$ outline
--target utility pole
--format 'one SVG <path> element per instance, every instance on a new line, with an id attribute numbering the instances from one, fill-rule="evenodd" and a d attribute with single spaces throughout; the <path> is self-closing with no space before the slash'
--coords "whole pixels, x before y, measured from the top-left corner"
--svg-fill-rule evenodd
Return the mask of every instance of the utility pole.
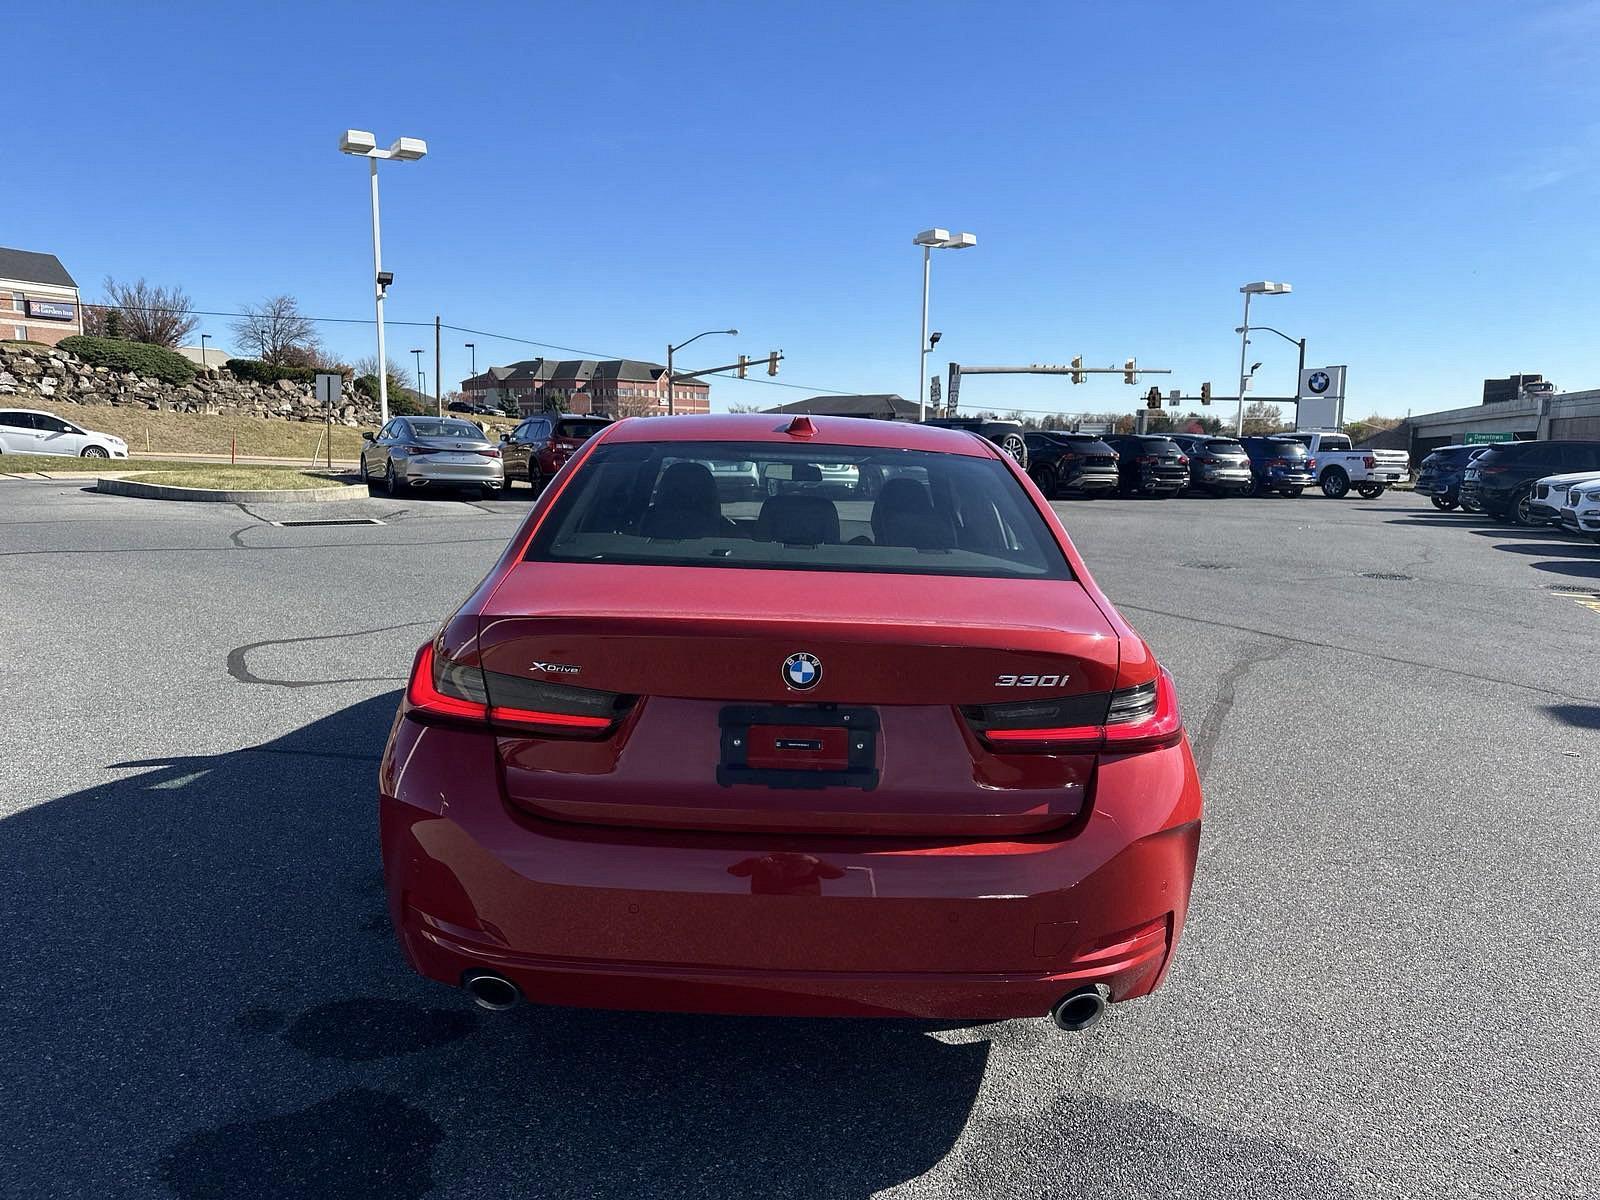
<path id="1" fill-rule="evenodd" d="M 442 375 L 440 359 L 440 347 L 441 325 L 440 316 L 436 314 L 435 321 L 435 390 L 437 415 L 441 417 L 445 414 L 442 402 Z"/>

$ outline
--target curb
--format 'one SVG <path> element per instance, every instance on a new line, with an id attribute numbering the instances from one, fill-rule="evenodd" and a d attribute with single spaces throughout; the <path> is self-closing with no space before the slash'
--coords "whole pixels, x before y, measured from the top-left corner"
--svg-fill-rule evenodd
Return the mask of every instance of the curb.
<path id="1" fill-rule="evenodd" d="M 278 501 L 315 502 L 350 500 L 368 497 L 367 489 L 359 486 L 339 485 L 323 488 L 293 489 L 251 489 L 239 490 L 203 489 L 148 483 L 103 476 L 97 480 L 95 490 L 101 493 L 148 499 L 224 503 L 258 503 Z"/>

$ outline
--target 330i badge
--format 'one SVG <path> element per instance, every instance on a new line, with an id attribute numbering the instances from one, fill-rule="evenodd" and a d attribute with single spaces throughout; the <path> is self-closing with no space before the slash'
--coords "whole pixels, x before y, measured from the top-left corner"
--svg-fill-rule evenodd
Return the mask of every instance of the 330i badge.
<path id="1" fill-rule="evenodd" d="M 894 423 L 749 415 L 620 422 L 590 440 L 553 481 L 494 569 L 418 655 L 379 773 L 382 845 L 392 921 L 412 966 L 496 1009 L 522 1000 L 622 1008 L 748 1013 L 991 1019 L 1050 1014 L 1063 1029 L 1086 1027 L 1112 1002 L 1146 995 L 1165 978 L 1185 917 L 1199 837 L 1202 798 L 1171 678 L 1095 585 L 1049 507 L 1023 472 L 987 442 L 963 432 Z M 766 481 L 757 498 L 722 499 L 716 473 L 736 468 Z"/>

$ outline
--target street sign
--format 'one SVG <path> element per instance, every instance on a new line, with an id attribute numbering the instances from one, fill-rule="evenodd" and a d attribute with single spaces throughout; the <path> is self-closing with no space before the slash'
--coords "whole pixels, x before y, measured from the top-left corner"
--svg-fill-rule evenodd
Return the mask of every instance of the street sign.
<path id="1" fill-rule="evenodd" d="M 339 405 L 343 376 L 337 373 L 317 373 L 315 377 L 315 392 L 318 402 L 324 406 L 330 409 Z"/>
<path id="2" fill-rule="evenodd" d="M 1512 433 L 1490 432 L 1469 432 L 1464 435 L 1462 441 L 1466 445 L 1473 445 L 1492 444 L 1511 441 L 1515 438 Z"/>
<path id="3" fill-rule="evenodd" d="M 936 375 L 930 377 L 929 386 L 929 401 L 930 405 L 936 408 L 940 406 L 942 393 L 941 386 L 941 379 Z"/>
<path id="4" fill-rule="evenodd" d="M 949 368 L 947 395 L 948 410 L 951 414 L 955 413 L 958 406 L 960 383 L 962 371 L 960 364 L 951 361 Z"/>

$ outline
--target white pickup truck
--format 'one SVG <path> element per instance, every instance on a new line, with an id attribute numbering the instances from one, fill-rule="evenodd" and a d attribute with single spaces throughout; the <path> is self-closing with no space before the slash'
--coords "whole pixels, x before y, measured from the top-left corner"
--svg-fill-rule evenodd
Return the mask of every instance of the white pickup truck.
<path id="1" fill-rule="evenodd" d="M 1355 449 L 1346 434 L 1327 432 L 1296 432 L 1284 435 L 1305 445 L 1309 457 L 1314 460 L 1313 472 L 1324 494 L 1331 498 L 1344 498 L 1353 487 L 1364 498 L 1374 498 L 1390 486 L 1406 481 L 1409 477 L 1409 455 L 1404 450 Z"/>

